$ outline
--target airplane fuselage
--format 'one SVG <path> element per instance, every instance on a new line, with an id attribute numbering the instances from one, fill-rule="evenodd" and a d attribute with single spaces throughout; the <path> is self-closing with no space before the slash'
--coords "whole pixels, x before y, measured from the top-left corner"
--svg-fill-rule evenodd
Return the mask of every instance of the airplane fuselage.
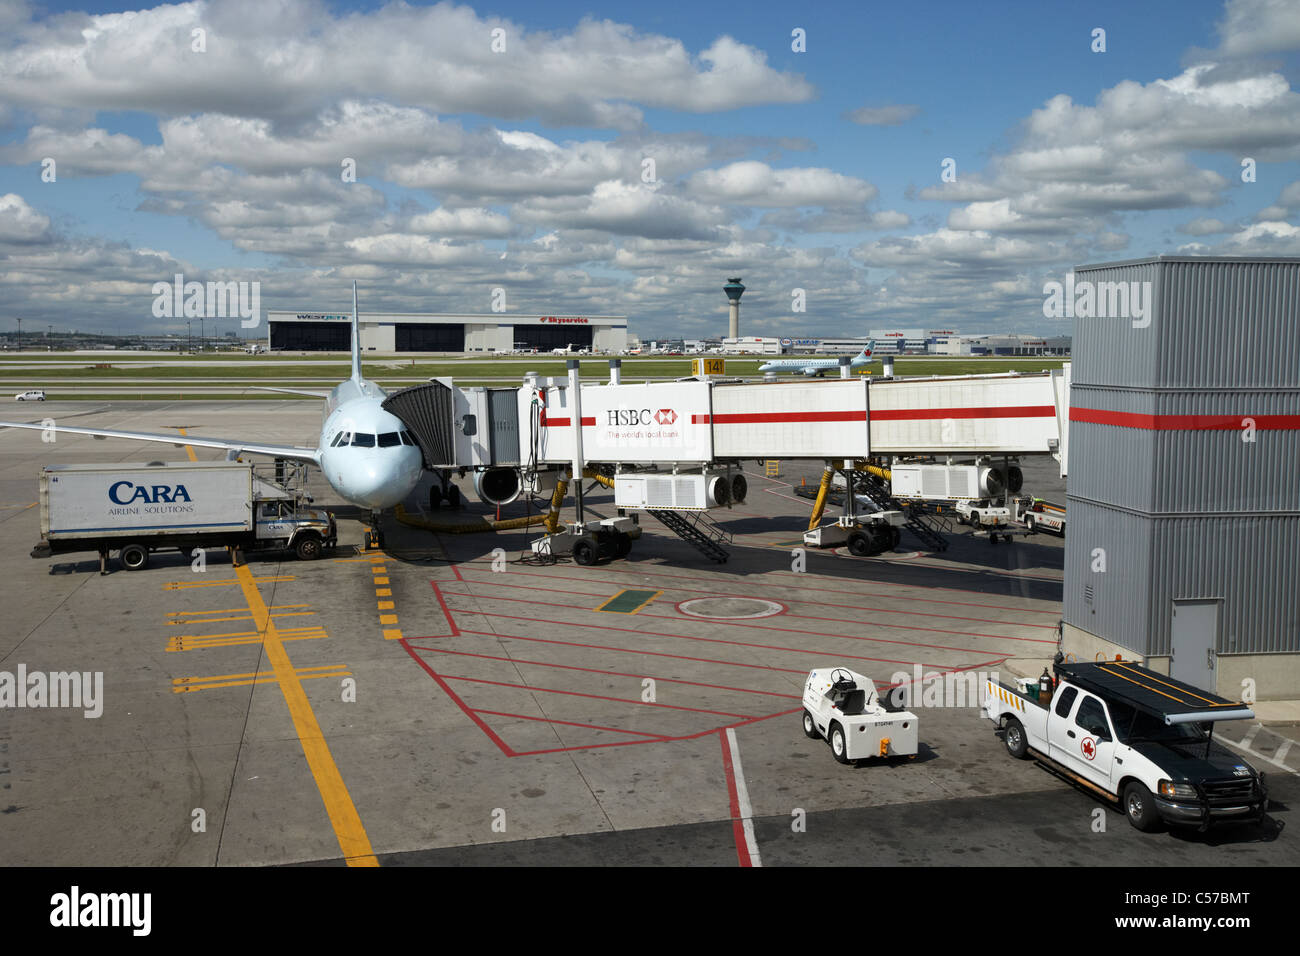
<path id="1" fill-rule="evenodd" d="M 388 508 L 402 502 L 418 484 L 423 470 L 423 455 L 402 421 L 381 407 L 387 392 L 375 384 L 365 380 L 350 379 L 337 385 L 328 396 L 319 449 L 319 464 L 326 481 L 343 499 L 373 510 Z"/>

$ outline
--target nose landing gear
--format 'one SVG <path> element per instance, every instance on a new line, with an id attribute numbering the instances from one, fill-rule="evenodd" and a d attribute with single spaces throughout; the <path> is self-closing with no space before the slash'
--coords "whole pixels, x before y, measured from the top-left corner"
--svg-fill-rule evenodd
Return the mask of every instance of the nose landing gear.
<path id="1" fill-rule="evenodd" d="M 364 543 L 364 550 L 368 551 L 375 550 L 381 550 L 384 546 L 383 533 L 380 526 L 381 511 L 373 509 L 370 514 L 370 528 L 365 532 Z"/>

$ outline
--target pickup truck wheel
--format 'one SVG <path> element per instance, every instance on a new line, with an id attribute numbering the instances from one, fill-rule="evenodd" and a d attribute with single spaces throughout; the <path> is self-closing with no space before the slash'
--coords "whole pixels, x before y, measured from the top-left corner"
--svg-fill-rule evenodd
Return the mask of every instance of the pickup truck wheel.
<path id="1" fill-rule="evenodd" d="M 124 569 L 131 571 L 144 569 L 149 564 L 149 552 L 146 546 L 136 543 L 126 544 L 120 551 L 120 560 Z"/>
<path id="2" fill-rule="evenodd" d="M 1028 748 L 1027 737 L 1022 724 L 1016 718 L 1009 718 L 1005 727 L 1004 740 L 1009 754 L 1013 757 L 1019 759 L 1025 759 L 1028 755 Z"/>
<path id="3" fill-rule="evenodd" d="M 812 715 L 805 709 L 802 719 L 803 731 L 808 738 L 813 739 L 818 739 L 820 735 L 817 729 Z"/>
<path id="4" fill-rule="evenodd" d="M 299 560 L 316 560 L 322 555 L 322 543 L 319 537 L 313 534 L 308 534 L 299 538 L 295 546 L 295 551 Z"/>
<path id="5" fill-rule="evenodd" d="M 1123 804 L 1126 815 L 1132 826 L 1143 832 L 1149 832 L 1157 828 L 1159 818 L 1152 794 L 1143 784 L 1133 781 L 1125 787 L 1123 795 Z"/>
<path id="6" fill-rule="evenodd" d="M 836 761 L 842 764 L 849 764 L 850 760 L 847 754 L 847 743 L 844 731 L 838 723 L 832 723 L 830 727 L 829 742 Z"/>
<path id="7" fill-rule="evenodd" d="M 872 552 L 871 543 L 867 535 L 860 531 L 854 531 L 848 537 L 847 542 L 847 546 L 850 553 L 856 556 L 869 556 Z"/>

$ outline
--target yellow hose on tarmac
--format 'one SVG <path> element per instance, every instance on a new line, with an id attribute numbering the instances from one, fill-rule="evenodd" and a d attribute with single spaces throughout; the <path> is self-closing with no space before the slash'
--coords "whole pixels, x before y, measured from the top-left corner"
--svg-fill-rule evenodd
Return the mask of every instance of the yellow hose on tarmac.
<path id="1" fill-rule="evenodd" d="M 551 515 L 537 514 L 518 518 L 499 520 L 480 519 L 469 521 L 444 521 L 410 515 L 400 503 L 395 509 L 395 515 L 398 521 L 409 526 L 442 533 L 461 534 L 506 530 L 527 527 L 547 521 Z"/>
<path id="2" fill-rule="evenodd" d="M 887 481 L 892 481 L 891 471 L 877 466 L 861 463 L 855 464 L 855 470 L 867 472 Z"/>
<path id="3" fill-rule="evenodd" d="M 545 524 L 548 534 L 554 534 L 558 530 L 560 509 L 568 487 L 568 478 L 558 480 L 552 499 L 549 512 L 545 517 Z"/>
<path id="4" fill-rule="evenodd" d="M 610 488 L 614 488 L 614 480 L 591 469 L 583 469 L 583 477 L 596 481 L 605 487 Z"/>
<path id="5" fill-rule="evenodd" d="M 834 470 L 828 466 L 824 471 L 808 526 L 809 530 L 816 529 L 822 517 Z"/>

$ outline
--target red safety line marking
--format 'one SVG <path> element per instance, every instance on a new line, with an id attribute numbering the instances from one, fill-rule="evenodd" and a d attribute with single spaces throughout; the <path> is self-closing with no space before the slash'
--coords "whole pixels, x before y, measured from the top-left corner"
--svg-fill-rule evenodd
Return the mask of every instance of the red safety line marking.
<path id="1" fill-rule="evenodd" d="M 450 629 L 450 634 L 446 635 L 425 635 L 430 637 L 451 636 L 458 636 L 459 632 L 453 618 L 450 610 L 447 605 L 442 592 L 437 582 L 430 581 L 431 585 Z M 458 580 L 465 581 L 457 574 Z"/>
<path id="2" fill-rule="evenodd" d="M 449 697 L 484 733 L 491 740 L 497 745 L 502 752 L 508 756 L 519 756 L 516 752 L 511 748 L 475 713 L 468 707 L 460 696 L 420 657 L 415 653 L 405 638 L 399 641 L 413 659 L 419 664 Z"/>
<path id="3" fill-rule="evenodd" d="M 1300 415 L 1167 415 L 1160 415 L 1120 412 L 1072 406 L 1069 412 L 1070 421 L 1152 430 L 1238 430 L 1244 427 L 1244 420 L 1248 418 L 1254 421 L 1256 430 L 1291 430 L 1300 429 Z"/>
<path id="4" fill-rule="evenodd" d="M 750 719 L 748 715 L 675 705 L 590 694 L 575 691 L 547 688 L 524 684 L 518 684 L 454 675 L 442 675 L 448 680 L 456 680 L 527 690 L 531 692 L 551 693 L 568 696 L 573 696 L 650 707 L 655 707 L 716 715 L 741 719 Z"/>
<path id="5" fill-rule="evenodd" d="M 831 634 L 821 631 L 799 628 L 786 628 L 755 623 L 751 619 L 735 620 L 709 619 L 675 615 L 665 615 L 643 612 L 637 615 L 640 619 L 658 619 L 674 621 L 686 621 L 798 634 L 830 637 L 953 651 L 961 653 L 987 652 L 987 649 L 957 647 L 902 640 L 842 634 Z M 891 623 L 890 628 L 1004 640 L 1056 644 L 1055 639 L 1047 639 L 989 634 Z M 460 592 L 446 592 L 447 596 L 463 596 L 469 598 L 531 604 L 540 607 L 591 611 L 589 607 L 556 603 L 546 603 L 527 598 L 512 598 L 495 595 L 479 595 Z M 829 618 L 804 615 L 789 615 L 789 617 L 816 621 L 826 621 L 838 624 L 852 623 L 840 618 Z M 1003 623 L 1010 627 L 1044 627 L 1044 625 L 1016 624 L 1012 622 L 983 622 L 988 623 Z M 464 613 L 485 613 L 467 609 Z"/>
<path id="6" fill-rule="evenodd" d="M 733 836 L 736 847 L 739 866 L 744 867 L 752 866 L 747 846 L 740 809 L 734 770 L 725 730 L 718 732 L 722 750 L 724 774 L 728 790 Z"/>
<path id="7" fill-rule="evenodd" d="M 467 656 L 510 663 L 579 671 L 637 679 L 649 677 L 659 682 L 681 684 L 720 690 L 780 697 L 797 700 L 801 699 L 800 695 L 737 687 L 669 678 L 645 673 L 635 674 L 585 667 L 482 654 L 473 652 L 451 650 L 443 648 L 431 648 L 417 647 L 418 650 L 460 656 Z M 637 653 L 635 650 L 627 653 Z"/>
<path id="8" fill-rule="evenodd" d="M 780 652 L 796 653 L 806 656 L 815 654 L 824 656 L 881 663 L 904 664 L 909 666 L 918 662 L 855 655 L 815 649 L 790 647 L 661 632 L 621 628 L 605 624 L 585 624 L 578 622 L 551 622 L 562 623 L 567 627 L 579 627 L 636 634 L 641 637 L 658 637 L 750 648 Z M 481 611 L 466 611 L 484 617 L 523 621 L 536 624 L 536 618 Z M 815 632 L 795 631 L 791 633 L 812 634 L 819 636 L 837 636 L 833 635 L 819 635 Z M 969 654 L 980 650 L 987 653 L 987 649 L 970 649 Z M 806 674 L 807 670 L 798 672 Z"/>
<path id="9" fill-rule="evenodd" d="M 841 588 L 813 588 L 799 584 L 797 590 L 805 592 L 834 593 L 844 593 L 867 597 L 888 597 L 886 595 Z M 913 585 L 902 583 L 882 582 L 893 588 L 909 588 L 926 591 L 950 591 L 964 594 L 969 593 L 969 589 L 938 586 Z M 646 574 L 645 569 L 627 570 L 606 565 L 599 570 L 605 573 L 633 575 L 643 578 Z M 1022 611 L 1037 613 L 1051 613 L 1059 615 L 1057 611 L 1048 612 L 1032 611 L 1032 609 L 970 603 L 971 606 L 1017 612 Z M 660 572 L 656 566 L 654 573 L 656 578 L 662 578 L 695 581 L 701 579 L 699 575 L 677 575 Z M 806 573 L 801 573 L 779 570 L 769 570 L 765 574 L 796 577 L 805 580 L 810 576 Z M 924 565 L 940 567 L 945 570 L 958 571 L 969 573 L 1001 573 L 997 571 L 990 572 L 984 569 L 968 569 L 939 565 Z M 874 564 L 874 568 L 895 570 L 894 566 L 886 564 Z M 1043 579 L 1061 583 L 1059 579 Z M 943 602 L 963 604 L 967 602 Z M 600 582 L 605 583 L 617 584 L 617 582 Z M 913 562 L 910 566 L 916 566 L 917 562 Z"/>
<path id="10" fill-rule="evenodd" d="M 531 751 L 520 751 L 511 756 L 531 756 L 610 747 L 643 745 L 648 743 L 677 742 L 692 740 L 720 732 L 717 727 L 679 736 L 669 736 L 660 741 L 621 741 L 572 747 L 565 747 Z M 794 708 L 789 710 L 757 717 L 722 726 L 721 730 L 744 726 L 761 721 L 787 716 L 800 712 L 801 708 Z"/>
<path id="11" fill-rule="evenodd" d="M 721 665 L 728 667 L 740 667 L 765 670 L 781 673 L 805 675 L 808 671 L 799 669 L 724 660 L 652 651 L 641 648 L 623 648 L 613 646 L 518 635 L 508 635 L 495 632 L 486 632 L 471 630 L 463 630 L 461 634 L 505 638 L 505 639 L 609 651 L 647 656 L 663 657 L 672 659 Z"/>
<path id="12" fill-rule="evenodd" d="M 841 604 L 812 600 L 787 599 L 792 604 L 811 604 L 821 607 L 853 610 L 868 614 L 884 614 L 933 617 L 949 620 L 970 621 L 986 624 L 1004 624 L 1009 626 L 1055 630 L 1056 624 L 1039 624 L 905 610 L 898 610 L 858 605 Z M 558 594 L 573 594 L 593 598 L 601 596 L 589 592 L 577 591 L 555 588 L 546 588 L 510 583 L 509 588 L 532 590 Z M 848 623 L 842 619 L 799 614 L 787 614 L 783 617 L 805 620 L 818 620 Z M 667 587 L 659 590 L 717 595 L 717 591 L 678 587 Z M 693 619 L 726 623 L 736 622 L 702 616 L 684 615 Z M 563 579 L 564 575 L 531 575 L 542 578 L 558 577 Z M 1019 637 L 1005 637 L 1009 640 L 1044 640 Z M 649 613 L 640 613 L 641 617 L 666 617 Z M 886 643 L 913 643 L 902 641 L 888 641 L 882 638 Z M 1013 609 L 1000 609 L 1014 613 Z M 569 576 L 568 580 L 580 580 Z M 917 645 L 940 647 L 940 645 Z M 592 581 L 596 584 L 605 582 Z M 1043 642 L 1056 643 L 1052 640 Z M 769 597 L 764 600 L 775 600 Z M 902 627 L 907 625 L 891 625 Z"/>
<path id="13" fill-rule="evenodd" d="M 1056 406 L 1048 405 L 1040 406 L 999 406 L 948 408 L 871 409 L 871 422 L 880 421 L 954 419 L 1025 418 L 1056 417 Z"/>
<path id="14" fill-rule="evenodd" d="M 646 737 L 662 740 L 668 739 L 665 735 L 645 732 L 635 731 L 571 721 L 567 721 L 543 716 L 532 716 L 520 714 L 481 710 L 474 711 L 480 714 L 548 723 L 560 724 L 622 734 Z"/>

